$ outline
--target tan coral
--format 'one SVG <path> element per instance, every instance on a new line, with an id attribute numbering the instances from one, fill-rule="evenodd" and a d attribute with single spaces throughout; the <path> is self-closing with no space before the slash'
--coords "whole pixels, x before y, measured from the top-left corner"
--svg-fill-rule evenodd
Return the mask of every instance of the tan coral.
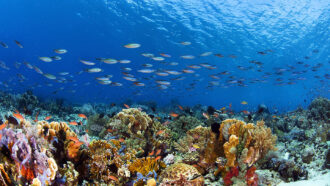
<path id="1" fill-rule="evenodd" d="M 190 185 L 199 186 L 204 185 L 204 179 L 202 175 L 200 174 L 196 168 L 190 165 L 182 163 L 175 163 L 164 170 L 160 176 L 160 180 L 161 180 L 160 186 L 175 185 Z"/>
<path id="2" fill-rule="evenodd" d="M 66 138 L 71 137 L 77 137 L 77 136 L 73 130 L 68 126 L 66 122 L 53 122 L 49 123 L 46 121 L 38 121 L 37 123 L 37 127 L 38 133 L 39 135 L 47 138 L 52 139 L 52 137 L 57 136 L 58 138 L 59 131 L 64 131 L 66 136 L 65 136 Z"/>
<path id="3" fill-rule="evenodd" d="M 115 116 L 114 119 L 118 119 L 121 120 L 122 124 L 127 125 L 130 131 L 129 130 L 130 133 L 142 135 L 143 131 L 146 130 L 149 125 L 152 121 L 152 119 L 144 112 L 143 112 L 136 108 L 131 108 L 127 109 L 124 109 Z"/>
<path id="4" fill-rule="evenodd" d="M 239 138 L 235 135 L 231 135 L 228 142 L 225 143 L 223 147 L 224 147 L 224 152 L 227 159 L 227 161 L 226 166 L 230 167 L 234 167 L 235 166 L 236 154 L 236 147 L 239 143 Z"/>
<path id="5" fill-rule="evenodd" d="M 270 149 L 271 150 L 276 150 L 275 143 L 276 145 L 277 136 L 273 135 L 270 128 L 264 126 L 264 121 L 259 121 L 258 120 L 257 125 L 253 131 L 253 135 L 252 133 L 254 145 L 253 146 L 256 151 L 258 151 L 260 158 L 264 157 Z"/>

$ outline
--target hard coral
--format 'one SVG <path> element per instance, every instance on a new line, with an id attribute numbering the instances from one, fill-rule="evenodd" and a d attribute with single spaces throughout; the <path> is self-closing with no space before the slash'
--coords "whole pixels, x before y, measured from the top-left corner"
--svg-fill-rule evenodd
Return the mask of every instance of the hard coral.
<path id="1" fill-rule="evenodd" d="M 129 169 L 131 173 L 135 174 L 136 173 L 140 173 L 144 176 L 145 176 L 150 172 L 154 172 L 152 171 L 158 172 L 162 169 L 166 167 L 165 163 L 161 161 L 157 160 L 153 157 L 145 157 L 147 158 L 142 158 L 134 160 L 130 165 L 129 163 L 128 169 Z"/>
<path id="2" fill-rule="evenodd" d="M 132 108 L 128 109 L 124 109 L 115 116 L 114 119 L 117 119 L 121 121 L 123 125 L 127 125 L 129 130 L 128 132 L 132 134 L 136 134 L 140 136 L 143 136 L 144 131 L 145 131 L 150 124 L 151 124 L 152 120 L 145 112 L 143 112 L 136 108 Z"/>
<path id="3" fill-rule="evenodd" d="M 160 176 L 160 180 L 161 180 L 160 186 L 179 185 L 192 185 L 197 186 L 204 185 L 204 179 L 202 175 L 200 174 L 196 168 L 190 165 L 182 163 L 175 163 L 164 170 Z"/>

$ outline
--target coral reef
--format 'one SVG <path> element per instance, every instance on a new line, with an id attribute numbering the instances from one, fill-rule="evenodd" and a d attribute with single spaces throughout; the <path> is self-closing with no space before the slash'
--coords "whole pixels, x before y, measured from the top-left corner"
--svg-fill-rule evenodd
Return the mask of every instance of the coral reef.
<path id="1" fill-rule="evenodd" d="M 195 117 L 191 116 L 183 116 L 185 115 L 181 116 L 177 119 L 173 121 L 168 125 L 169 129 L 173 132 L 173 140 L 176 141 L 181 137 L 185 135 L 187 131 L 198 126 L 203 126 L 203 124 L 200 120 Z"/>

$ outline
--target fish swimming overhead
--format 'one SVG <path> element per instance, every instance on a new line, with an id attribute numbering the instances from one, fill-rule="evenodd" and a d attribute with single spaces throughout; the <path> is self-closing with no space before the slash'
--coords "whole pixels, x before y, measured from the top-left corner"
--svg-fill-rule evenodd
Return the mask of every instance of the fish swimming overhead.
<path id="1" fill-rule="evenodd" d="M 96 73 L 104 71 L 100 68 L 92 68 L 90 69 L 85 69 L 85 72 L 92 73 Z"/>

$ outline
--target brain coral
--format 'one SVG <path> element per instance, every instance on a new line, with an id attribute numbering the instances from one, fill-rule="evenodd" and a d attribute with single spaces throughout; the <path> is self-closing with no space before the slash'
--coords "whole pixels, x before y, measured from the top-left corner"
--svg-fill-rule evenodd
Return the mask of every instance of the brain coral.
<path id="1" fill-rule="evenodd" d="M 160 186 L 175 185 L 193 185 L 195 186 L 204 185 L 204 179 L 202 175 L 200 174 L 196 168 L 190 165 L 182 163 L 175 163 L 164 170 L 160 176 L 160 180 L 161 180 Z"/>

